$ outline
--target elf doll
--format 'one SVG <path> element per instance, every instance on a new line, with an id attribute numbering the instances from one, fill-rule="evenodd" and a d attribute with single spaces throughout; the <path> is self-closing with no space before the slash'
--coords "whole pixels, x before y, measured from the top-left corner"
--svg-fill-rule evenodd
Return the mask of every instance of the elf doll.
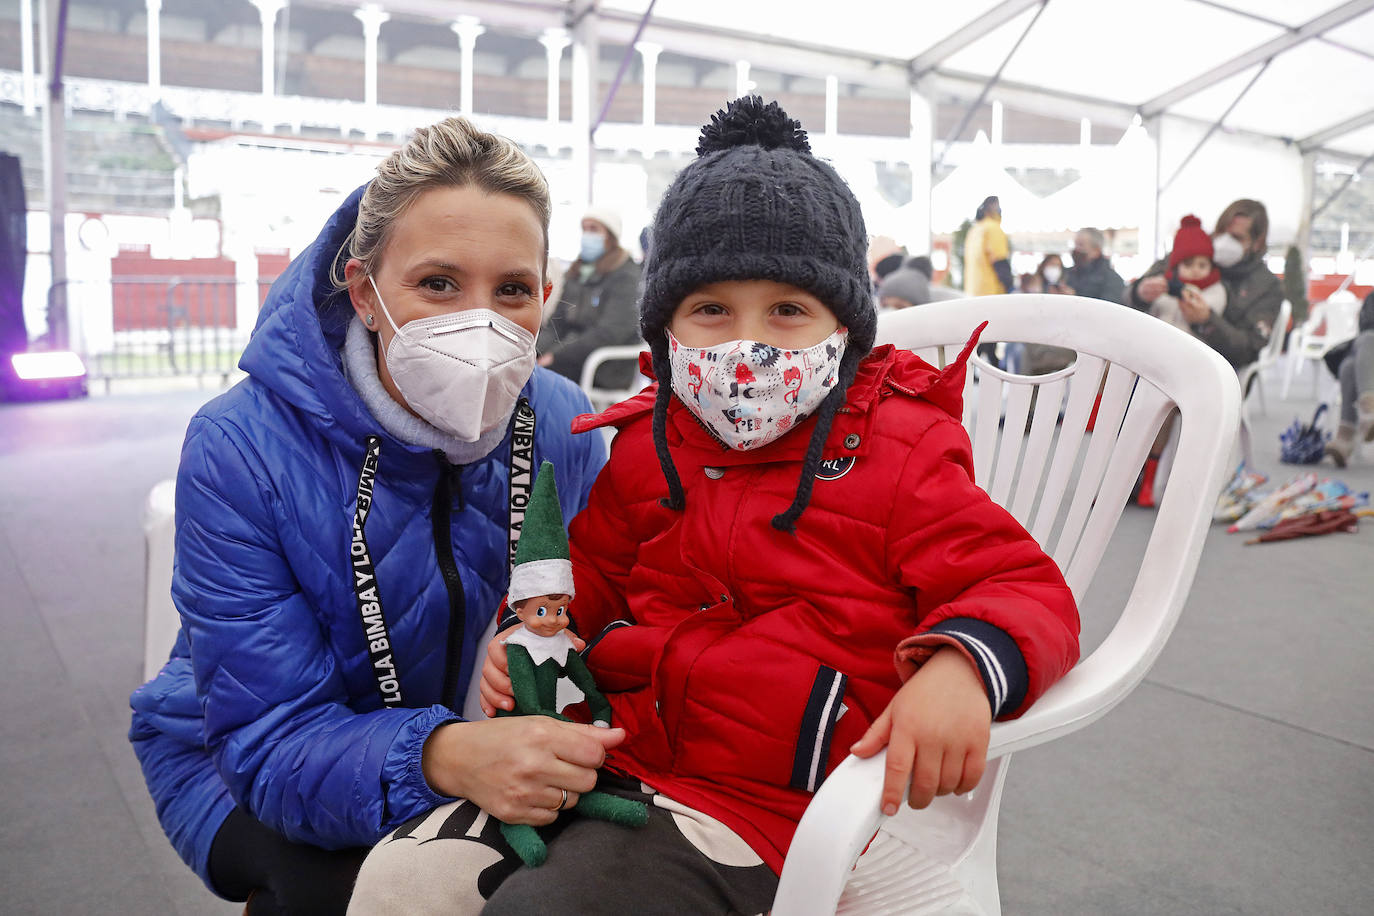
<path id="1" fill-rule="evenodd" d="M 515 710 L 498 711 L 498 715 L 545 715 L 568 721 L 561 711 L 585 698 L 597 727 L 610 727 L 611 707 L 599 690 L 566 631 L 570 623 L 569 608 L 574 592 L 568 545 L 560 508 L 553 464 L 544 460 L 534 484 L 514 559 L 506 605 L 523 623 L 504 637 Z M 594 790 L 581 795 L 574 808 L 580 814 L 628 826 L 642 826 L 648 821 L 645 804 Z M 501 833 L 527 867 L 540 865 L 547 856 L 546 846 L 533 826 L 502 823 Z"/>

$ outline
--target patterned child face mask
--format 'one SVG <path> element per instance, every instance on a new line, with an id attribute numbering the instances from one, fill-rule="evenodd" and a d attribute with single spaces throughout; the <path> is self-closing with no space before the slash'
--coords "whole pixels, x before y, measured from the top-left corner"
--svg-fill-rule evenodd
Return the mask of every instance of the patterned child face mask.
<path id="1" fill-rule="evenodd" d="M 786 433 L 816 410 L 838 380 L 839 366 L 845 350 L 848 332 L 843 326 L 816 345 L 801 350 L 786 350 L 757 341 L 737 340 L 705 348 L 684 346 L 668 331 L 672 391 L 722 443 L 733 449 L 747 450 L 764 446 Z"/>

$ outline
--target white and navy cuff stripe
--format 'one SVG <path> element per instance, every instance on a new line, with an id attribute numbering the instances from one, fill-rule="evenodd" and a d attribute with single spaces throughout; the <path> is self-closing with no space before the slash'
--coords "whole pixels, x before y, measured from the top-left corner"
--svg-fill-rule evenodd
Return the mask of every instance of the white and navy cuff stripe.
<path id="1" fill-rule="evenodd" d="M 601 640 L 614 630 L 634 625 L 631 621 L 624 619 L 616 619 L 607 624 L 601 632 L 587 644 L 580 654 L 585 658 L 598 645 Z"/>
<path id="2" fill-rule="evenodd" d="M 1028 689 L 1028 674 L 1024 658 L 1015 640 L 1003 630 L 991 624 L 972 618 L 952 618 L 935 625 L 930 632 L 953 637 L 967 650 L 976 663 L 987 692 L 994 719 L 1022 706 Z"/>
<path id="3" fill-rule="evenodd" d="M 821 665 L 815 678 L 803 715 L 790 783 L 790 787 L 814 793 L 824 780 L 835 725 L 844 710 L 843 699 L 848 677 L 837 670 Z"/>

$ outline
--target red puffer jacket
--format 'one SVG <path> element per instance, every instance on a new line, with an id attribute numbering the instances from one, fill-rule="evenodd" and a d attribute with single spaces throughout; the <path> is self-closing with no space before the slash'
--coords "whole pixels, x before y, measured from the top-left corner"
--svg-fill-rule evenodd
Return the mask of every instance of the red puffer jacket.
<path id="1" fill-rule="evenodd" d="M 887 705 L 900 685 L 936 646 L 959 641 L 931 627 L 962 622 L 1013 639 L 1025 662 L 1020 698 L 1001 708 L 1003 718 L 1017 715 L 1076 662 L 1078 652 L 1076 607 L 1059 570 L 1020 525 L 973 483 L 971 448 L 959 418 L 966 355 L 942 373 L 906 351 L 883 346 L 865 359 L 830 432 L 811 500 L 792 535 L 772 528 L 771 520 L 791 503 L 814 419 L 765 447 L 743 452 L 723 448 L 675 398 L 667 416 L 667 441 L 687 496 L 681 513 L 659 505 L 667 491 L 650 432 L 654 387 L 598 415 L 577 418 L 575 433 L 610 424 L 620 427 L 607 464 L 570 531 L 577 593 L 572 612 L 581 632 L 591 641 L 586 660 L 630 738 L 610 754 L 608 764 L 731 826 L 778 872 L 810 795 Z"/>

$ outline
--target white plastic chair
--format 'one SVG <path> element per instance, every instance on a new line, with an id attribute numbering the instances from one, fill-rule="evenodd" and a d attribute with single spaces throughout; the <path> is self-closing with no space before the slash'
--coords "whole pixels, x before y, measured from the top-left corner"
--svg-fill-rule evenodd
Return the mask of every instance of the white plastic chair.
<path id="1" fill-rule="evenodd" d="M 940 797 L 927 809 L 884 818 L 878 812 L 885 756 L 846 759 L 828 778 L 806 811 L 787 856 L 773 910 L 777 916 L 830 913 L 1000 913 L 996 868 L 996 827 L 1009 754 L 1072 732 L 1104 715 L 1139 683 L 1164 646 L 1190 590 L 1239 422 L 1240 389 L 1235 371 L 1215 351 L 1147 314 L 1102 301 L 1068 296 L 1008 295 L 922 305 L 879 317 L 878 340 L 914 349 L 937 366 L 952 359 L 980 321 L 990 322 L 982 340 L 1047 343 L 1077 351 L 1077 361 L 1063 370 L 1037 377 L 1013 376 L 973 357 L 979 380 L 967 383 L 964 419 L 973 444 L 976 481 L 1028 528 L 1062 568 L 1085 618 L 1113 611 L 1081 604 L 1159 426 L 1174 405 L 1180 410 L 1177 451 L 1130 597 L 1107 638 L 1017 721 L 993 723 L 987 770 L 978 789 L 968 795 Z M 1083 431 L 1105 370 L 1106 383 L 1093 434 Z M 1034 413 L 1026 433 L 1032 391 L 1038 390 Z"/>
<path id="2" fill-rule="evenodd" d="M 166 663 L 182 622 L 171 598 L 174 546 L 175 479 L 165 479 L 152 487 L 145 502 L 142 520 L 146 547 L 145 588 L 144 660 L 143 669 L 144 681 L 151 680 Z"/>
<path id="3" fill-rule="evenodd" d="M 1247 466 L 1254 467 L 1253 445 L 1247 395 L 1252 378 L 1259 395 L 1262 415 L 1267 416 L 1267 407 L 1264 400 L 1262 374 L 1266 370 L 1277 363 L 1281 353 L 1287 326 L 1291 313 L 1291 303 L 1285 299 L 1281 305 L 1268 341 L 1256 360 L 1238 370 L 1239 387 L 1242 393 L 1240 430 L 1239 434 L 1242 454 Z"/>
<path id="4" fill-rule="evenodd" d="M 1347 289 L 1335 292 L 1327 299 L 1313 305 L 1307 319 L 1295 335 L 1296 340 L 1290 343 L 1291 354 L 1280 397 L 1286 398 L 1293 379 L 1310 361 L 1314 372 L 1313 395 L 1320 400 L 1333 400 L 1338 383 L 1332 378 L 1322 391 L 1323 368 L 1321 362 L 1328 352 L 1341 344 L 1354 338 L 1358 332 L 1358 318 L 1361 300 Z"/>
<path id="5" fill-rule="evenodd" d="M 594 382 L 596 371 L 603 363 L 614 361 L 633 360 L 637 368 L 640 353 L 647 351 L 647 345 L 637 345 L 609 346 L 595 349 L 588 356 L 584 362 L 580 378 L 580 386 L 591 402 L 594 410 L 599 411 L 639 392 L 648 384 L 648 380 L 637 373 L 635 386 L 624 389 L 607 389 L 595 387 Z"/>
<path id="6" fill-rule="evenodd" d="M 1277 363 L 1282 352 L 1284 341 L 1292 311 L 1292 306 L 1288 300 L 1284 300 L 1281 305 L 1268 341 L 1255 360 L 1238 370 L 1243 405 L 1248 399 L 1249 388 L 1252 378 L 1258 393 L 1262 416 L 1268 416 L 1263 389 L 1263 373 Z"/>

